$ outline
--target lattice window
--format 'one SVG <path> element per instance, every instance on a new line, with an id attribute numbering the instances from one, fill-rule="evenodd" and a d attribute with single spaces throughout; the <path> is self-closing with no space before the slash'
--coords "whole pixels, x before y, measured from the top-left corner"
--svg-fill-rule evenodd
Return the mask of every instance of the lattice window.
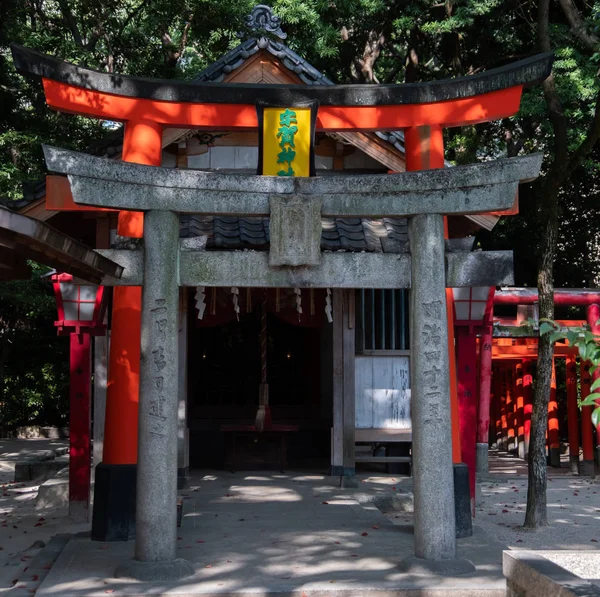
<path id="1" fill-rule="evenodd" d="M 362 289 L 357 291 L 356 298 L 356 351 L 360 353 L 367 351 L 400 351 L 409 349 L 409 302 L 407 289 Z"/>

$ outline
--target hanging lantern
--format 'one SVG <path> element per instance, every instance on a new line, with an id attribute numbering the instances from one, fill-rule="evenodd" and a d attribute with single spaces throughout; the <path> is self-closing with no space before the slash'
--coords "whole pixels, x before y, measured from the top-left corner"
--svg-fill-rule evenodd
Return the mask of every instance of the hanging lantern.
<path id="1" fill-rule="evenodd" d="M 466 287 L 464 288 L 454 288 L 453 290 L 455 313 L 455 320 L 457 324 L 466 325 L 480 325 L 490 320 L 493 309 L 493 300 L 495 291 L 495 287 Z"/>
<path id="2" fill-rule="evenodd" d="M 104 287 L 88 284 L 74 284 L 72 275 L 63 273 L 52 275 L 53 287 L 57 304 L 58 318 L 55 324 L 58 329 L 59 336 L 74 333 L 80 333 L 83 327 L 87 333 L 104 333 L 104 315 L 106 307 L 104 296 Z"/>

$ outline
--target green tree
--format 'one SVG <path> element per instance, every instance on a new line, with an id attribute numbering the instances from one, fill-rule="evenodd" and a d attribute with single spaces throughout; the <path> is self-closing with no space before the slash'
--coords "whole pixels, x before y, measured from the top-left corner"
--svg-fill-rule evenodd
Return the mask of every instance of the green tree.
<path id="1" fill-rule="evenodd" d="M 0 283 L 0 427 L 7 428 L 34 422 L 53 424 L 65 423 L 67 399 L 68 342 L 66 338 L 58 338 L 53 323 L 56 318 L 56 306 L 50 283 L 40 276 L 48 270 L 32 262 L 32 279 Z"/>

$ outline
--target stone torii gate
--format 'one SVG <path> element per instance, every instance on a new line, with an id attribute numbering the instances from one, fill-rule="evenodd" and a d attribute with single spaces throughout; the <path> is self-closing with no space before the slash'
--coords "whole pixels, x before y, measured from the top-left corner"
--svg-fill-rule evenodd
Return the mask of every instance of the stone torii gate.
<path id="1" fill-rule="evenodd" d="M 411 288 L 411 348 L 415 555 L 403 561 L 404 570 L 432 570 L 439 573 L 460 574 L 475 570 L 470 562 L 456 558 L 455 519 L 451 445 L 450 396 L 446 287 L 495 285 L 509 281 L 512 275 L 512 252 L 445 253 L 444 215 L 502 212 L 512 208 L 519 181 L 537 177 L 541 166 L 541 154 L 455 168 L 386 175 L 286 178 L 187 171 L 122 163 L 48 147 L 44 148 L 49 171 L 68 175 L 75 202 L 85 205 L 145 212 L 143 249 L 102 251 L 125 268 L 122 278 L 105 284 L 143 285 L 135 561 L 122 564 L 116 575 L 146 580 L 180 578 L 193 572 L 189 563 L 176 557 L 176 507 L 178 368 L 177 323 L 179 286 L 218 286 L 352 288 Z M 410 254 L 320 253 L 321 217 L 409 217 Z M 179 213 L 246 216 L 270 216 L 271 252 L 206 252 L 179 240 Z"/>

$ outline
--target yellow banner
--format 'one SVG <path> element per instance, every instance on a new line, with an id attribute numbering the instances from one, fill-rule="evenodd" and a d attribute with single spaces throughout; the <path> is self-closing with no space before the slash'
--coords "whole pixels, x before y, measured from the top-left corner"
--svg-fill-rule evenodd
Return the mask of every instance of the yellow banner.
<path id="1" fill-rule="evenodd" d="M 295 108 L 264 108 L 263 119 L 263 175 L 282 176 L 310 176 L 311 113 L 311 108 Z"/>

